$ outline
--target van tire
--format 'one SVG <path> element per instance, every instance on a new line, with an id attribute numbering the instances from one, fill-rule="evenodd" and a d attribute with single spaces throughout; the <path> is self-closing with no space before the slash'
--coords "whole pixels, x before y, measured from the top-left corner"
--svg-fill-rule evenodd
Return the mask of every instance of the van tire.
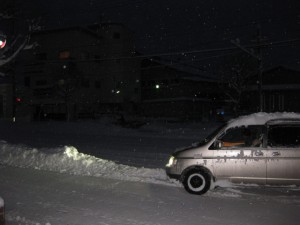
<path id="1" fill-rule="evenodd" d="M 205 193 L 210 189 L 212 178 L 209 172 L 203 169 L 192 169 L 185 174 L 183 181 L 184 189 L 185 187 L 186 191 L 192 194 L 194 194 L 201 195 Z"/>

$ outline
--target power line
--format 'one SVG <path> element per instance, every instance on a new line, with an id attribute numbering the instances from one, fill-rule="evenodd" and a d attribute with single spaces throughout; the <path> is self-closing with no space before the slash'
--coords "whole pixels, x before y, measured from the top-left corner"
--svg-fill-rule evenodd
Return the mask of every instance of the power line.
<path id="1" fill-rule="evenodd" d="M 269 26 L 270 21 L 272 21 L 271 26 L 275 26 L 284 18 L 290 18 L 298 15 L 297 12 L 294 16 L 294 14 L 285 16 L 272 17 L 268 16 L 266 17 L 248 21 L 243 24 L 239 25 L 218 27 L 210 27 L 196 30 L 198 33 L 203 32 L 201 33 L 214 32 L 218 33 L 221 32 L 228 31 L 229 33 L 225 35 L 227 39 L 204 42 L 200 42 L 194 38 L 195 34 L 195 30 L 191 30 L 191 32 L 163 32 L 162 35 L 158 36 L 154 34 L 150 36 L 146 37 L 135 37 L 134 39 L 139 42 L 146 41 L 151 44 L 152 43 L 156 43 L 156 39 L 161 39 L 161 44 L 168 43 L 172 40 L 176 41 L 179 37 L 181 38 L 185 38 L 193 40 L 193 44 L 192 45 L 194 49 L 197 45 L 199 47 L 202 45 L 207 45 L 211 44 L 211 45 L 219 43 L 224 43 L 235 37 L 233 36 L 244 37 L 247 35 L 236 34 L 232 31 L 238 29 L 245 28 L 250 29 L 249 25 L 250 26 L 259 23 L 263 24 L 267 22 Z M 148 4 L 141 0 L 120 0 L 118 1 L 104 1 L 101 8 L 98 3 L 97 7 L 90 8 L 76 14 L 82 15 L 80 16 L 89 15 L 94 12 L 96 13 L 99 9 L 103 11 L 110 9 L 123 8 L 129 5 L 135 4 Z M 65 13 L 64 16 L 59 20 L 70 20 L 73 18 L 67 18 Z M 126 12 L 126 13 L 130 14 L 135 11 L 132 9 Z M 63 12 L 57 3 L 57 10 Z M 177 48 L 170 46 L 169 50 Z M 45 17 L 54 16 L 50 14 Z M 145 49 L 147 49 L 149 53 L 149 47 Z M 159 7 L 156 4 L 155 7 Z"/>
<path id="2" fill-rule="evenodd" d="M 239 49 L 238 47 L 224 47 L 222 48 L 217 48 L 198 50 L 185 51 L 175 52 L 166 52 L 162 53 L 150 54 L 131 56 L 115 57 L 111 57 L 99 59 L 78 59 L 68 60 L 71 62 L 89 62 L 96 61 L 94 62 L 103 61 L 126 60 L 151 58 L 162 57 L 175 56 L 180 55 L 185 56 L 193 54 L 209 53 L 222 52 L 231 51 Z M 281 47 L 285 44 L 289 43 L 298 42 L 300 41 L 300 38 L 296 39 L 292 39 L 288 40 L 276 41 L 267 43 L 247 45 L 246 44 L 245 48 L 259 48 L 273 46 L 271 47 L 276 47 L 277 45 Z M 59 60 L 45 60 L 41 62 L 56 63 L 60 63 L 63 61 Z"/>

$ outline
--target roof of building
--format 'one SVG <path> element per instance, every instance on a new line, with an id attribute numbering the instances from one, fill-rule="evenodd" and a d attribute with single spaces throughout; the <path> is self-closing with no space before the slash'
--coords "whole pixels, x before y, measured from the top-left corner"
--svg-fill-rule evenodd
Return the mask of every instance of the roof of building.
<path id="1" fill-rule="evenodd" d="M 96 23 L 94 24 L 85 26 L 87 27 L 81 26 L 76 26 L 64 27 L 49 29 L 42 30 L 38 30 L 33 32 L 32 35 L 39 35 L 43 34 L 56 33 L 68 31 L 74 31 L 74 30 L 86 33 L 90 35 L 92 35 L 96 37 L 100 37 L 101 39 L 101 35 L 97 34 L 94 30 L 97 28 L 103 27 L 104 28 L 114 26 L 119 26 L 124 27 L 125 25 L 121 23 Z"/>
<path id="2" fill-rule="evenodd" d="M 292 71 L 296 72 L 300 72 L 300 69 L 295 67 L 296 68 L 284 65 L 278 65 L 276 66 L 270 67 L 265 69 L 263 72 L 264 73 L 268 73 L 273 71 L 284 70 Z"/>
<path id="3" fill-rule="evenodd" d="M 295 69 L 288 67 L 280 65 L 279 66 L 273 67 L 263 71 L 262 76 L 262 83 L 264 86 L 263 88 L 268 87 L 266 86 L 271 85 L 270 88 L 275 87 L 275 86 L 282 87 L 287 85 L 291 85 L 300 84 L 300 70 Z M 257 79 L 258 79 L 257 75 L 252 75 L 254 76 L 249 77 L 248 84 L 251 85 L 256 85 L 257 83 Z"/>
<path id="4" fill-rule="evenodd" d="M 71 26 L 73 27 L 58 28 L 42 30 L 35 31 L 31 34 L 34 35 L 40 35 L 45 34 L 56 33 L 68 31 L 72 31 L 76 30 L 78 31 L 87 33 L 94 36 L 99 36 L 96 33 L 84 27 L 78 26 Z"/>
<path id="5" fill-rule="evenodd" d="M 185 80 L 198 81 L 202 81 L 215 82 L 219 80 L 215 78 L 216 77 L 210 75 L 209 73 L 191 65 L 175 62 L 171 60 L 161 59 L 162 58 L 157 58 L 152 57 L 152 58 L 147 60 L 158 65 L 160 65 L 166 68 L 172 69 L 177 71 L 182 72 L 181 77 L 181 78 Z M 146 69 L 148 65 L 151 69 L 152 65 L 150 64 L 145 66 Z"/>

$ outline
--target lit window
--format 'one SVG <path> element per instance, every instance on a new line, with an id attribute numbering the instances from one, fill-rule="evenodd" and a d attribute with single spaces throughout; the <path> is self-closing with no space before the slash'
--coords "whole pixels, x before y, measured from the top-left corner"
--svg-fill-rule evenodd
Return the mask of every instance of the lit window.
<path id="1" fill-rule="evenodd" d="M 62 59 L 69 59 L 70 57 L 70 52 L 68 51 L 63 51 L 59 53 L 59 58 Z"/>

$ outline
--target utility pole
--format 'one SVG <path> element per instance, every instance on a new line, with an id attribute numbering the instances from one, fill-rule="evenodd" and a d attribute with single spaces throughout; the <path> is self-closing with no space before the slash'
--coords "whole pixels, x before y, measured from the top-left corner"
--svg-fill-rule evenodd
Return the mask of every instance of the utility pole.
<path id="1" fill-rule="evenodd" d="M 17 109 L 16 100 L 16 82 L 15 71 L 16 70 L 12 69 L 12 121 L 15 122 L 16 122 L 16 113 Z M 12 20 L 12 35 L 15 36 L 15 17 L 13 17 Z M 15 0 L 13 0 L 12 11 L 14 16 L 15 12 L 16 14 L 15 9 Z M 14 46 L 12 46 L 12 50 L 14 53 Z"/>
<path id="2" fill-rule="evenodd" d="M 262 56 L 261 45 L 262 41 L 261 32 L 261 28 L 259 24 L 257 27 L 257 37 L 256 41 L 257 47 L 257 52 L 255 53 L 252 51 L 250 51 L 244 47 L 240 45 L 240 44 L 239 40 L 231 40 L 231 43 L 235 45 L 240 49 L 256 59 L 258 63 L 258 75 L 257 79 L 258 91 L 258 103 L 259 103 L 258 107 L 258 111 L 261 112 L 263 111 L 263 102 L 262 83 L 262 69 L 263 71 Z"/>

